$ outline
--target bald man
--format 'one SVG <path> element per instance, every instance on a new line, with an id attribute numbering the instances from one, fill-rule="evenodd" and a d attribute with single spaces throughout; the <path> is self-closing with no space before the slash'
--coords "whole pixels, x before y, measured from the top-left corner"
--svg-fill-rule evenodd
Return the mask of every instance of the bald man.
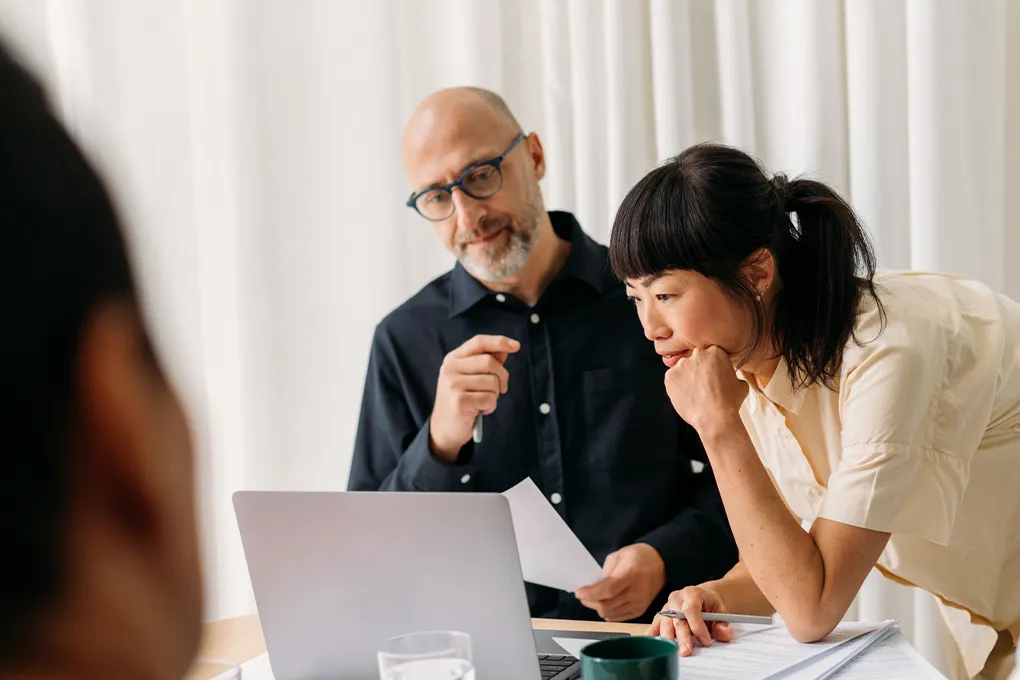
<path id="1" fill-rule="evenodd" d="M 547 166 L 539 135 L 525 134 L 500 96 L 475 88 L 456 88 L 433 93 L 413 113 L 402 138 L 403 163 L 413 191 L 407 205 L 431 223 L 458 263 L 389 315 L 376 327 L 349 484 L 351 490 L 502 492 L 530 476 L 585 545 L 604 566 L 605 581 L 571 594 L 528 585 L 532 616 L 579 619 L 600 617 L 612 621 L 648 620 L 671 591 L 722 576 L 736 561 L 737 553 L 710 470 L 693 473 L 691 460 L 706 461 L 698 436 L 676 416 L 662 385 L 666 367 L 645 338 L 622 285 L 610 272 L 606 248 L 591 240 L 568 212 L 546 212 L 539 185 Z M 483 418 L 481 442 L 474 442 L 473 426 L 479 413 Z"/>

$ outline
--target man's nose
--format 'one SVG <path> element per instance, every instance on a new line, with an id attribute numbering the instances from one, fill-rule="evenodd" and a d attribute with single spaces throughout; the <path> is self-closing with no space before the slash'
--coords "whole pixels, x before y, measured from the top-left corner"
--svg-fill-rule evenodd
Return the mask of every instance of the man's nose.
<path id="1" fill-rule="evenodd" d="M 486 213 L 484 201 L 471 197 L 458 188 L 453 190 L 452 197 L 455 208 L 455 214 L 459 227 L 463 230 L 475 231 L 479 227 Z"/>

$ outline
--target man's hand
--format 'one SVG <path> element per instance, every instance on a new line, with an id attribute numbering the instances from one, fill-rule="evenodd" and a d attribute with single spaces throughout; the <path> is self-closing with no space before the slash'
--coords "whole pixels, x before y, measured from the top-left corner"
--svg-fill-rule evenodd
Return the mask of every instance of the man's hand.
<path id="1" fill-rule="evenodd" d="M 504 366 L 508 354 L 517 352 L 521 347 L 518 341 L 502 336 L 477 335 L 446 355 L 440 370 L 435 404 L 430 419 L 430 448 L 434 456 L 447 463 L 454 463 L 462 447 L 471 439 L 474 421 L 478 413 L 489 414 L 495 410 L 498 396 L 507 392 L 509 375 Z"/>
<path id="2" fill-rule="evenodd" d="M 656 550 L 648 544 L 638 543 L 623 548 L 607 556 L 603 567 L 606 578 L 597 584 L 580 589 L 574 594 L 584 606 L 594 610 L 606 621 L 619 622 L 631 620 L 642 615 L 664 586 L 666 578 L 665 564 Z"/>

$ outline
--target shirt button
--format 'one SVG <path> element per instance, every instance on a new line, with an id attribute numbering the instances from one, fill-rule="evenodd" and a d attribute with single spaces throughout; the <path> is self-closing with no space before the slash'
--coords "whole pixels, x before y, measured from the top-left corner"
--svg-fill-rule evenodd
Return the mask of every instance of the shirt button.
<path id="1" fill-rule="evenodd" d="M 539 410 L 541 414 L 546 415 L 551 412 L 551 406 L 547 403 L 543 403 L 539 405 Z"/>
<path id="2" fill-rule="evenodd" d="M 562 495 L 558 493 L 554 493 L 550 495 L 550 500 L 552 504 L 557 505 L 562 502 Z"/>
<path id="3" fill-rule="evenodd" d="M 498 302 L 502 303 L 506 301 L 506 297 L 503 293 L 500 293 L 496 294 L 495 298 Z"/>
<path id="4" fill-rule="evenodd" d="M 540 322 L 540 318 L 538 314 L 534 313 L 530 315 L 530 320 L 532 324 L 537 324 Z"/>
<path id="5" fill-rule="evenodd" d="M 462 484 L 467 484 L 471 479 L 471 475 L 469 474 L 464 474 L 461 478 L 461 480 L 460 480 Z"/>

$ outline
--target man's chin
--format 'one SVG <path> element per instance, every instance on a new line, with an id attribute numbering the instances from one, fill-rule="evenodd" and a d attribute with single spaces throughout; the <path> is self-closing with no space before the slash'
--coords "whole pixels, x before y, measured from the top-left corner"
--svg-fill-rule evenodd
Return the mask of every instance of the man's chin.
<path id="1" fill-rule="evenodd" d="M 511 269 L 502 263 L 482 263 L 472 258 L 462 258 L 461 262 L 467 271 L 475 277 L 483 281 L 492 282 L 498 282 L 511 277 L 519 271 L 519 267 Z"/>

